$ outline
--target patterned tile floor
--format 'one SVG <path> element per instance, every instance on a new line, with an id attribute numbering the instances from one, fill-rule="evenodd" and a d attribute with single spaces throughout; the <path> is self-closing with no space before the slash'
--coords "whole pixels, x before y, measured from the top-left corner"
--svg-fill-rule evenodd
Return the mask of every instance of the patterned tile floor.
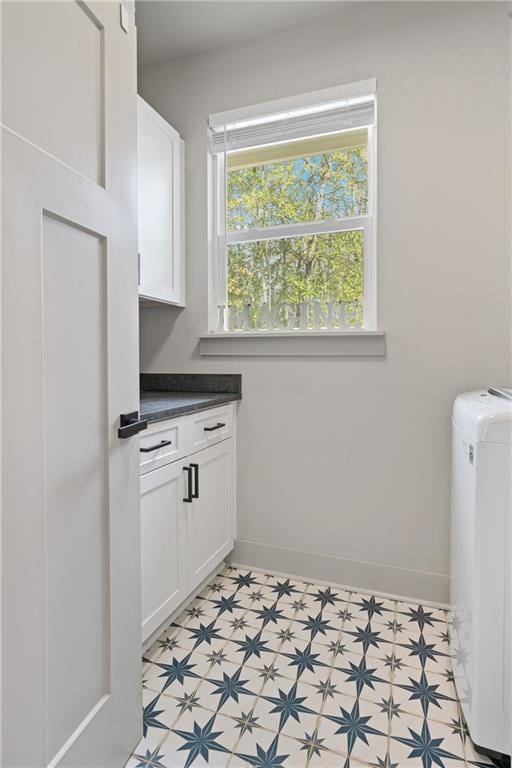
<path id="1" fill-rule="evenodd" d="M 171 625 L 145 655 L 143 673 L 144 736 L 126 768 L 178 768 L 192 766 L 275 768 L 336 768 L 417 766 L 422 768 L 499 765 L 477 754 L 466 734 L 452 678 L 448 646 L 449 619 L 445 611 L 260 573 L 226 567 Z"/>

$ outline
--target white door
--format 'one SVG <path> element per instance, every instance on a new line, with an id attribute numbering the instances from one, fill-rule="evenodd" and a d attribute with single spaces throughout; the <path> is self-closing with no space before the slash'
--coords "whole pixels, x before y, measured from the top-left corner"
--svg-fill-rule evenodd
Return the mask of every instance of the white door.
<path id="1" fill-rule="evenodd" d="M 2 2 L 2 107 L 3 263 L 2 286 L 3 395 L 3 607 L 2 765 L 9 766 L 120 767 L 140 737 L 140 587 L 137 437 L 118 439 L 119 414 L 138 409 L 135 28 L 121 28 L 119 4 L 112 2 L 67 2 Z"/>
<path id="2" fill-rule="evenodd" d="M 233 548 L 234 530 L 234 464 L 233 439 L 231 438 L 196 453 L 185 461 L 195 470 L 195 481 L 193 485 L 194 498 L 192 503 L 184 503 L 184 511 L 187 545 L 187 568 L 189 579 L 188 587 L 190 592 L 200 584 Z"/>
<path id="3" fill-rule="evenodd" d="M 183 172 L 184 143 L 175 129 L 160 116 L 152 107 L 139 97 L 138 102 L 138 186 L 139 256 L 140 260 L 139 293 L 142 298 L 184 306 L 184 281 L 183 202 L 184 195 Z"/>
<path id="4" fill-rule="evenodd" d="M 142 640 L 146 640 L 161 625 L 186 597 L 184 577 L 182 542 L 182 509 L 184 493 L 184 479 L 183 462 L 178 461 L 154 470 L 141 477 L 141 501 L 140 505 L 141 523 L 142 587 Z"/>

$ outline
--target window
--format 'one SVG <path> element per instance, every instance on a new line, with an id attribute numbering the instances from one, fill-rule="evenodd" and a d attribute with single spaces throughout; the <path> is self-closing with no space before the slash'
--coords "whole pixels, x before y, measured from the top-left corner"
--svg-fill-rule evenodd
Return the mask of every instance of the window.
<path id="1" fill-rule="evenodd" d="M 368 91 L 359 95 L 333 99 L 335 89 L 300 97 L 300 105 L 289 107 L 289 101 L 272 103 L 244 111 L 210 117 L 210 143 L 214 167 L 213 175 L 215 204 L 213 210 L 214 278 L 210 324 L 212 332 L 295 332 L 375 329 L 375 256 L 373 226 L 375 159 L 375 89 L 366 84 Z"/>

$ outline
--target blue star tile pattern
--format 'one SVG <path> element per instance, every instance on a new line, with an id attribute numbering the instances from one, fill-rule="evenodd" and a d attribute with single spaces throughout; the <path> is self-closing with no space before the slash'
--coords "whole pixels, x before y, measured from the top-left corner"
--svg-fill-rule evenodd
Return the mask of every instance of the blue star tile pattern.
<path id="1" fill-rule="evenodd" d="M 223 585 L 218 582 L 214 581 L 209 585 L 208 590 L 207 590 L 209 594 L 219 593 L 223 590 Z"/>
<path id="2" fill-rule="evenodd" d="M 398 717 L 403 714 L 399 703 L 395 703 L 392 695 L 387 699 L 383 698 L 380 703 L 381 711 L 388 714 L 390 718 L 394 717 Z"/>
<path id="3" fill-rule="evenodd" d="M 375 689 L 374 682 L 384 683 L 387 681 L 375 674 L 376 670 L 376 667 L 367 667 L 366 657 L 364 655 L 357 666 L 354 662 L 349 661 L 349 667 L 341 668 L 338 670 L 345 673 L 347 682 L 355 682 L 356 686 L 357 696 L 359 697 L 366 686 L 373 690 Z"/>
<path id="4" fill-rule="evenodd" d="M 295 593 L 298 593 L 299 591 L 292 583 L 291 585 L 290 579 L 286 579 L 271 586 L 271 590 L 276 593 L 278 599 L 285 596 L 290 597 Z"/>
<path id="5" fill-rule="evenodd" d="M 430 768 L 434 765 L 440 766 L 440 768 L 444 766 L 443 759 L 458 760 L 464 761 L 464 759 L 443 748 L 443 738 L 432 738 L 430 731 L 428 722 L 425 718 L 421 728 L 421 732 L 417 732 L 409 727 L 410 738 L 395 736 L 391 737 L 408 746 L 411 750 L 407 759 L 411 760 L 416 758 L 421 760 L 422 768 Z"/>
<path id="6" fill-rule="evenodd" d="M 433 611 L 425 610 L 424 606 L 419 605 L 416 607 L 410 607 L 407 612 L 400 611 L 401 615 L 407 616 L 410 622 L 416 622 L 421 630 L 422 632 L 427 625 L 433 627 L 441 622 L 441 620 L 435 617 Z"/>
<path id="7" fill-rule="evenodd" d="M 226 752 L 230 751 L 218 741 L 218 737 L 222 735 L 222 731 L 213 731 L 215 719 L 215 715 L 213 715 L 202 728 L 196 721 L 192 731 L 183 731 L 179 729 L 174 729 L 174 733 L 184 740 L 184 743 L 179 747 L 179 751 L 185 750 L 189 753 L 183 767 L 187 768 L 195 762 L 196 758 L 200 755 L 208 765 L 210 751 Z"/>
<path id="8" fill-rule="evenodd" d="M 394 653 L 385 655 L 384 660 L 385 665 L 389 667 L 393 672 L 397 669 L 399 670 L 405 667 L 401 659 L 396 657 Z"/>
<path id="9" fill-rule="evenodd" d="M 235 576 L 230 576 L 236 586 L 237 591 L 244 587 L 251 588 L 253 585 L 258 583 L 257 578 L 250 572 L 246 573 L 240 573 Z"/>
<path id="10" fill-rule="evenodd" d="M 399 764 L 391 761 L 389 754 L 387 754 L 384 758 L 378 757 L 377 759 L 377 763 L 375 764 L 375 768 L 399 768 Z"/>
<path id="11" fill-rule="evenodd" d="M 235 599 L 235 595 L 230 595 L 227 597 L 222 595 L 219 599 L 211 600 L 212 604 L 218 609 L 218 616 L 220 616 L 226 612 L 233 613 L 233 609 L 240 606 L 240 600 Z"/>
<path id="12" fill-rule="evenodd" d="M 289 756 L 288 754 L 278 755 L 278 741 L 279 737 L 277 735 L 272 741 L 267 751 L 260 744 L 256 744 L 256 754 L 251 755 L 247 754 L 238 754 L 238 757 L 244 760 L 247 764 L 256 768 L 278 768 L 284 765 L 286 760 Z"/>
<path id="13" fill-rule="evenodd" d="M 246 619 L 242 618 L 238 618 L 230 621 L 230 626 L 234 629 L 242 629 L 248 626 L 248 622 Z"/>
<path id="14" fill-rule="evenodd" d="M 417 657 L 423 668 L 428 660 L 438 662 L 438 657 L 445 657 L 448 655 L 444 652 L 436 649 L 436 644 L 433 642 L 427 642 L 422 632 L 421 632 L 418 640 L 410 638 L 408 643 L 401 642 L 396 644 L 409 652 L 409 657 Z"/>
<path id="15" fill-rule="evenodd" d="M 300 740 L 303 745 L 302 749 L 307 751 L 309 759 L 314 755 L 321 756 L 321 749 L 323 749 L 322 745 L 325 739 L 318 737 L 318 731 L 316 730 L 311 734 L 305 733 L 305 738 Z"/>
<path id="16" fill-rule="evenodd" d="M 227 658 L 225 653 L 221 650 L 217 651 L 210 652 L 206 657 L 207 661 L 214 665 L 220 665 Z"/>
<path id="17" fill-rule="evenodd" d="M 295 653 L 283 653 L 282 655 L 290 660 L 287 665 L 297 668 L 297 678 L 299 678 L 306 669 L 313 672 L 315 667 L 325 667 L 329 665 L 319 659 L 319 653 L 312 653 L 312 644 L 308 643 L 303 649 L 295 648 Z"/>
<path id="18" fill-rule="evenodd" d="M 336 628 L 330 624 L 330 618 L 323 618 L 321 611 L 315 616 L 308 616 L 307 620 L 299 619 L 298 623 L 302 625 L 306 631 L 310 633 L 311 641 L 315 638 L 317 634 L 326 635 L 326 630 L 333 630 Z"/>
<path id="19" fill-rule="evenodd" d="M 318 589 L 314 596 L 314 600 L 320 603 L 320 606 L 322 610 L 327 606 L 335 606 L 341 602 L 343 602 L 343 598 L 340 598 L 339 595 L 332 591 L 330 587 L 323 589 Z"/>
<path id="20" fill-rule="evenodd" d="M 334 694 L 336 690 L 336 686 L 327 679 L 325 680 L 319 680 L 319 682 L 314 684 L 313 686 L 320 694 L 324 699 L 329 697 L 334 699 Z"/>
<path id="21" fill-rule="evenodd" d="M 268 665 L 264 665 L 259 673 L 260 677 L 264 678 L 265 682 L 269 680 L 274 680 L 278 677 L 282 677 L 279 672 L 278 668 L 272 663 Z"/>
<path id="22" fill-rule="evenodd" d="M 161 709 L 157 710 L 156 707 L 160 698 L 158 695 L 150 701 L 143 709 L 143 736 L 146 737 L 149 728 L 167 729 L 167 726 L 158 720 L 159 715 L 164 713 L 166 709 Z"/>
<path id="23" fill-rule="evenodd" d="M 139 762 L 137 763 L 136 768 L 166 768 L 161 761 L 166 755 L 161 754 L 159 748 L 156 749 L 151 752 L 148 748 L 144 756 L 140 755 L 135 755 L 135 758 L 138 758 Z"/>
<path id="24" fill-rule="evenodd" d="M 426 673 L 422 669 L 419 681 L 409 677 L 410 685 L 399 684 L 398 687 L 409 692 L 411 700 L 420 700 L 422 708 L 425 717 L 428 713 L 430 704 L 441 709 L 441 701 L 451 701 L 452 698 L 438 690 L 440 684 L 429 684 Z"/>
<path id="25" fill-rule="evenodd" d="M 345 734 L 347 738 L 348 754 L 350 755 L 358 739 L 362 740 L 365 744 L 368 744 L 368 735 L 376 735 L 385 736 L 383 732 L 376 729 L 370 724 L 371 716 L 361 716 L 359 701 L 357 699 L 349 712 L 340 706 L 340 716 L 327 715 L 327 718 L 332 721 L 338 726 L 335 734 Z"/>
<path id="26" fill-rule="evenodd" d="M 329 643 L 329 647 L 328 649 L 330 654 L 331 654 L 335 657 L 343 654 L 346 650 L 346 645 L 341 642 L 340 640 L 336 640 Z"/>
<path id="27" fill-rule="evenodd" d="M 200 623 L 199 628 L 192 628 L 188 629 L 191 637 L 195 639 L 194 649 L 202 643 L 211 644 L 212 639 L 223 639 L 215 625 L 216 621 L 215 620 L 206 625 Z"/>
<path id="28" fill-rule="evenodd" d="M 377 649 L 383 641 L 381 638 L 380 632 L 372 630 L 373 629 L 369 621 L 364 628 L 357 626 L 355 631 L 353 630 L 346 630 L 345 634 L 353 636 L 356 643 L 361 643 L 361 644 L 365 654 L 370 646 L 375 646 Z"/>
<path id="29" fill-rule="evenodd" d="M 174 650 L 179 645 L 178 640 L 176 636 L 170 636 L 158 641 L 159 647 L 163 650 Z"/>
<path id="30" fill-rule="evenodd" d="M 172 660 L 170 664 L 160 663 L 156 665 L 165 671 L 159 676 L 166 678 L 162 691 L 166 690 L 175 680 L 183 685 L 184 683 L 185 677 L 197 677 L 196 673 L 192 671 L 195 664 L 188 664 L 192 654 L 190 653 L 181 660 L 175 657 Z"/>
<path id="31" fill-rule="evenodd" d="M 291 640 L 295 638 L 295 635 L 293 631 L 288 627 L 286 629 L 282 629 L 277 632 L 278 639 L 282 640 L 283 641 L 287 641 Z"/>
<path id="32" fill-rule="evenodd" d="M 215 687 L 214 694 L 220 695 L 218 709 L 220 710 L 227 700 L 231 698 L 237 703 L 239 700 L 239 694 L 246 694 L 253 697 L 254 692 L 246 688 L 247 679 L 240 679 L 242 669 L 240 666 L 233 675 L 229 675 L 224 671 L 222 679 L 207 679 Z"/>
<path id="33" fill-rule="evenodd" d="M 369 598 L 362 598 L 353 602 L 354 605 L 358 607 L 360 611 L 367 613 L 368 619 L 370 622 L 374 615 L 384 616 L 389 615 L 389 609 L 385 607 L 384 602 L 378 601 L 373 595 Z"/>
<path id="34" fill-rule="evenodd" d="M 271 622 L 274 624 L 278 624 L 278 620 L 283 619 L 284 610 L 278 608 L 277 600 L 273 605 L 266 607 L 251 609 L 258 617 L 261 622 L 261 627 L 264 628 Z"/>
<path id="35" fill-rule="evenodd" d="M 437 608 L 297 581 L 292 577 L 268 575 L 255 570 L 226 568 L 181 612 L 144 655 L 143 737 L 126 768 L 194 768 L 198 767 L 310 768 L 446 768 L 499 765 L 476 755 L 457 698 L 448 648 L 450 623 L 448 614 Z"/>
<path id="36" fill-rule="evenodd" d="M 256 635 L 252 636 L 246 635 L 244 640 L 234 640 L 233 642 L 239 646 L 239 652 L 243 652 L 243 663 L 247 662 L 253 655 L 258 658 L 261 658 L 261 652 L 271 652 L 269 648 L 265 647 L 268 645 L 268 641 L 262 639 L 262 633 L 260 630 Z"/>
<path id="37" fill-rule="evenodd" d="M 177 706 L 181 712 L 187 711 L 192 711 L 193 708 L 199 706 L 199 698 L 192 693 L 190 694 L 185 694 L 181 697 L 176 697 Z"/>
<path id="38" fill-rule="evenodd" d="M 255 717 L 252 711 L 248 713 L 242 711 L 240 716 L 235 716 L 234 718 L 236 722 L 236 727 L 240 729 L 240 736 L 247 732 L 252 733 L 254 729 L 259 727 L 257 722 L 259 718 Z"/>
<path id="39" fill-rule="evenodd" d="M 299 723 L 301 713 L 307 713 L 312 714 L 313 710 L 303 704 L 306 698 L 302 696 L 297 696 L 297 682 L 295 682 L 291 688 L 287 692 L 279 688 L 279 695 L 276 697 L 262 695 L 262 698 L 275 706 L 269 711 L 280 714 L 278 731 L 281 731 L 288 718 L 292 717 Z"/>

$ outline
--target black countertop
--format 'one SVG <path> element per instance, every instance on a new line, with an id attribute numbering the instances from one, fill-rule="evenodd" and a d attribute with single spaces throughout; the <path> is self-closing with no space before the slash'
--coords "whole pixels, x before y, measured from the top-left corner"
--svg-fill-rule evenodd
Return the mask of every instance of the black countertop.
<path id="1" fill-rule="evenodd" d="M 140 377 L 140 416 L 150 421 L 163 420 L 210 408 L 241 399 L 241 374 L 149 374 L 143 373 Z"/>
<path id="2" fill-rule="evenodd" d="M 235 393 L 211 393 L 189 392 L 157 391 L 140 391 L 140 416 L 150 421 L 155 421 L 167 419 L 210 408 L 241 399 L 241 394 Z"/>

